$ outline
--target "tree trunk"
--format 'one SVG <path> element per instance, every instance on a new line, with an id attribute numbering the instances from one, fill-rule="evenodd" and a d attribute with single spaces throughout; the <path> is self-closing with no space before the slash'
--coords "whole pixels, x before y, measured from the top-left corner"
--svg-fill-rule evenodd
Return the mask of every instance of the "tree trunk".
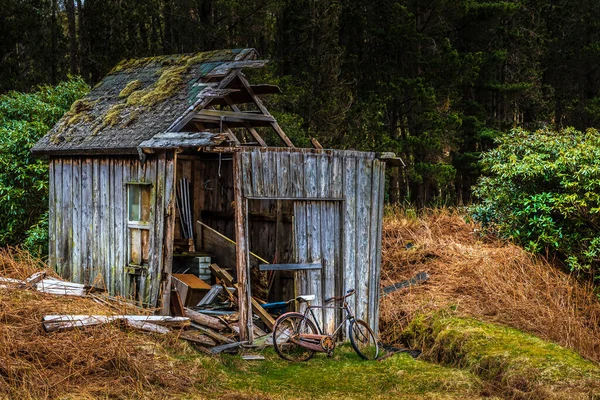
<path id="1" fill-rule="evenodd" d="M 68 32 L 69 41 L 70 57 L 70 73 L 74 75 L 78 73 L 78 53 L 77 48 L 78 46 L 77 41 L 76 24 L 75 11 L 75 7 L 74 0 L 65 0 L 65 9 L 67 14 Z"/>

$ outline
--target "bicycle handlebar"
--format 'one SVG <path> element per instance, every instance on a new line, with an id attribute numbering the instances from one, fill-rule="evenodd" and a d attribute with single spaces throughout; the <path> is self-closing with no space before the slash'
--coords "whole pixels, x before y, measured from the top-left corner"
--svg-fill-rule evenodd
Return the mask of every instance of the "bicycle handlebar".
<path id="1" fill-rule="evenodd" d="M 333 301 L 340 301 L 355 294 L 356 290 L 354 289 L 349 289 L 346 293 L 346 295 L 337 297 L 331 297 L 324 300 L 325 303 L 329 303 Z"/>

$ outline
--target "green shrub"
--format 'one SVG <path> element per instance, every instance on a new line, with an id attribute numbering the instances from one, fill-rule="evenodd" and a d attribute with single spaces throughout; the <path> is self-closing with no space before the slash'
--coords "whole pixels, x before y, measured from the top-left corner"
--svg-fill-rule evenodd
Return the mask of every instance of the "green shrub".
<path id="1" fill-rule="evenodd" d="M 54 87 L 44 86 L 32 93 L 11 92 L 0 97 L 0 245 L 24 245 L 36 253 L 41 249 L 44 254 L 47 250 L 48 190 L 48 161 L 32 156 L 30 148 L 48 131 L 69 108 L 74 101 L 87 93 L 90 87 L 80 78 L 73 78 Z"/>
<path id="2" fill-rule="evenodd" d="M 586 273 L 595 278 L 600 276 L 596 271 L 600 257 L 600 136 L 597 130 L 592 129 L 582 132 L 569 128 L 558 132 L 546 129 L 530 133 L 519 128 L 497 138 L 498 147 L 484 154 L 481 161 L 485 175 L 474 188 L 474 195 L 481 201 L 470 208 L 471 214 L 489 230 L 493 230 L 502 236 L 512 238 L 532 252 L 546 252 L 560 256 L 572 270 Z"/>

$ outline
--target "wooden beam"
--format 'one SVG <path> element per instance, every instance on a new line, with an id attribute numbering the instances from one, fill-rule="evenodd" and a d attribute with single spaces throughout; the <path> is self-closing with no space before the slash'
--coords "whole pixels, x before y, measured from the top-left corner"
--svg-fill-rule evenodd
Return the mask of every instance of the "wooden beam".
<path id="1" fill-rule="evenodd" d="M 272 116 L 260 114 L 252 113 L 228 111 L 217 110 L 201 109 L 193 118 L 193 122 L 205 122 L 220 123 L 221 121 L 225 122 L 244 123 L 257 122 L 272 123 L 276 120 Z"/>
<path id="2" fill-rule="evenodd" d="M 171 279 L 172 275 L 172 261 L 175 224 L 175 190 L 176 174 L 177 152 L 168 149 L 165 154 L 165 172 L 164 205 L 157 205 L 157 207 L 165 207 L 164 212 L 164 221 L 162 229 L 164 229 L 163 239 L 163 243 L 157 243 L 156 246 L 163 246 L 162 268 L 160 292 L 162 301 L 161 310 L 162 315 L 168 315 L 170 311 Z M 161 230 L 161 227 L 156 228 Z"/>
<path id="3" fill-rule="evenodd" d="M 315 149 L 323 149 L 323 148 L 319 141 L 315 138 L 312 138 L 310 139 L 312 144 Z"/>
<path id="4" fill-rule="evenodd" d="M 240 144 L 240 142 L 238 139 L 235 135 L 233 131 L 228 127 L 226 123 L 223 122 L 222 125 L 223 130 L 226 132 L 231 142 L 232 142 L 237 146 L 241 145 Z"/>
<path id="5" fill-rule="evenodd" d="M 244 123 L 245 127 L 250 133 L 257 142 L 263 147 L 268 147 L 266 143 L 258 133 L 255 129 L 254 127 L 247 123 Z M 241 112 L 241 111 L 237 105 L 233 103 L 233 102 L 229 96 L 225 96 L 225 100 L 230 107 L 231 107 L 234 112 Z"/>
<path id="6" fill-rule="evenodd" d="M 252 301 L 250 286 L 249 255 L 247 231 L 247 202 L 243 195 L 242 178 L 242 159 L 240 153 L 235 153 L 233 162 L 234 198 L 235 222 L 236 244 L 236 266 L 238 282 L 238 295 L 240 340 L 252 342 L 253 338 L 252 319 L 251 305 Z"/>
<path id="7" fill-rule="evenodd" d="M 268 109 L 264 106 L 262 102 L 255 94 L 252 88 L 249 83 L 244 76 L 240 71 L 235 71 L 242 84 L 246 89 L 259 109 L 262 111 L 265 116 L 270 116 Z M 289 147 L 295 148 L 294 144 L 290 140 L 285 133 L 278 124 L 274 118 L 272 123 L 271 121 L 271 125 L 286 145 Z"/>
<path id="8" fill-rule="evenodd" d="M 261 271 L 286 271 L 307 270 L 313 270 L 322 269 L 322 263 L 304 263 L 302 264 L 261 264 L 259 267 Z"/>
<path id="9" fill-rule="evenodd" d="M 195 113 L 191 110 L 175 121 L 166 131 L 180 131 L 188 123 L 195 117 Z M 223 89 L 233 81 L 238 76 L 236 70 L 229 72 L 224 78 L 220 80 L 215 89 Z M 204 108 L 209 104 L 215 99 L 212 97 L 205 97 L 201 100 L 200 100 L 193 105 L 194 110 Z"/>

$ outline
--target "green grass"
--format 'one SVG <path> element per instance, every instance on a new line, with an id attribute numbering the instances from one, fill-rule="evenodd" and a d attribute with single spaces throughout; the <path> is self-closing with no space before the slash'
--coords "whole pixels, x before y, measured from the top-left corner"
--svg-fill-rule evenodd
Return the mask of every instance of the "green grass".
<path id="1" fill-rule="evenodd" d="M 443 365 L 466 369 L 483 379 L 491 388 L 492 392 L 497 392 L 509 397 L 546 398 L 551 395 L 557 398 L 586 398 L 600 395 L 600 369 L 596 364 L 585 359 L 575 352 L 513 328 L 483 322 L 468 318 L 460 318 L 445 312 L 439 312 L 434 314 L 415 318 L 403 333 L 403 340 L 412 347 L 422 349 L 423 358 Z"/>
<path id="2" fill-rule="evenodd" d="M 255 361 L 243 360 L 240 356 L 224 355 L 212 358 L 191 351 L 173 356 L 192 365 L 199 363 L 210 379 L 196 391 L 192 398 L 235 399 L 468 399 L 596 399 L 600 398 L 600 367 L 570 350 L 512 328 L 455 316 L 448 312 L 440 312 L 415 318 L 402 335 L 411 348 L 422 348 L 423 354 L 417 361 L 404 353 L 394 355 L 381 361 L 363 361 L 348 344 L 336 348 L 334 356 L 328 359 L 324 354 L 316 354 L 314 358 L 304 363 L 289 363 L 279 358 L 271 347 L 261 352 L 265 360 Z"/>
<path id="3" fill-rule="evenodd" d="M 224 391 L 249 398 L 301 399 L 431 399 L 478 398 L 482 387 L 479 379 L 468 371 L 446 367 L 426 362 L 415 360 L 406 354 L 398 354 L 381 361 L 363 361 L 348 344 L 336 349 L 335 354 L 331 359 L 322 354 L 318 354 L 312 359 L 303 363 L 290 363 L 280 359 L 271 348 L 262 352 L 266 360 L 258 361 L 247 361 L 238 356 L 223 356 L 218 366 L 218 376 Z"/>

